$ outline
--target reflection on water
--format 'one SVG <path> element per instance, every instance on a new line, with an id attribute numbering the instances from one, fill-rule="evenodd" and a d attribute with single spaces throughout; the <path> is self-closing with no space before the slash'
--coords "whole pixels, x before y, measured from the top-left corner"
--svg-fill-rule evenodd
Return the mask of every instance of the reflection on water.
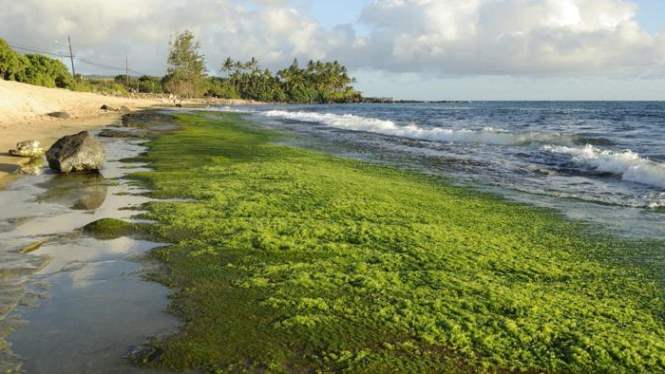
<path id="1" fill-rule="evenodd" d="M 44 172 L 44 168 L 46 164 L 46 161 L 44 157 L 37 157 L 31 159 L 26 163 L 20 166 L 18 170 L 18 174 L 29 175 L 40 175 Z"/>
<path id="2" fill-rule="evenodd" d="M 144 196 L 145 191 L 123 179 L 127 174 L 145 169 L 143 165 L 119 162 L 122 158 L 133 157 L 144 151 L 138 140 L 103 139 L 108 159 L 101 174 L 55 175 L 45 170 L 20 178 L 0 193 L 0 373 L 23 370 L 32 373 L 122 373 L 143 371 L 129 365 L 123 356 L 134 347 L 143 343 L 148 337 L 172 332 L 178 326 L 175 318 L 166 314 L 167 289 L 160 285 L 141 280 L 146 264 L 141 262 L 141 254 L 161 244 L 127 238 L 103 241 L 81 235 L 76 229 L 101 218 L 131 219 L 138 208 L 150 199 Z M 36 242 L 43 242 L 41 248 L 23 254 L 21 249 Z"/>
<path id="3" fill-rule="evenodd" d="M 85 174 L 70 175 L 64 176 L 58 175 L 41 184 L 46 191 L 37 196 L 37 201 L 41 203 L 58 203 L 69 207 L 76 210 L 94 210 L 100 208 L 104 202 L 106 198 L 109 182 L 100 173 L 83 173 Z"/>
<path id="4" fill-rule="evenodd" d="M 166 310 L 167 290 L 159 284 L 139 281 L 144 268 L 136 257 L 157 245 L 153 243 L 124 238 L 104 242 L 86 237 L 82 237 L 75 240 L 49 244 L 40 249 L 40 253 L 53 259 L 33 277 L 50 285 L 47 299 L 36 308 L 24 308 L 21 314 L 29 323 L 15 332 L 11 337 L 13 349 L 24 361 L 25 371 L 32 373 L 101 373 L 124 373 L 141 371 L 124 362 L 123 357 L 135 345 L 139 345 L 149 337 L 172 330 L 176 322 L 162 311 Z"/>

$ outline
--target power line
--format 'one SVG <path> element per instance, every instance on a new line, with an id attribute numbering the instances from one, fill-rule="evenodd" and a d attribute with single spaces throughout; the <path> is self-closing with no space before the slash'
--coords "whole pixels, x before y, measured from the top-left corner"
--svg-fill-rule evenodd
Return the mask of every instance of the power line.
<path id="1" fill-rule="evenodd" d="M 122 72 L 128 71 L 136 74 L 143 75 L 148 75 L 132 69 L 126 69 L 123 67 L 115 66 L 93 62 L 89 60 L 78 57 L 78 61 L 88 65 L 94 66 L 100 68 Z"/>
<path id="2" fill-rule="evenodd" d="M 8 45 L 14 49 L 15 49 L 23 51 L 37 53 L 49 55 L 57 57 L 66 58 L 71 57 L 68 55 L 57 53 L 42 51 L 37 49 L 31 48 L 22 47 L 10 44 Z"/>
<path id="3" fill-rule="evenodd" d="M 67 54 L 45 51 L 41 49 L 33 47 L 22 45 L 17 44 L 12 42 L 7 42 L 10 47 L 21 51 L 42 54 L 60 58 L 68 58 L 72 60 L 72 69 L 74 72 L 73 61 L 75 59 L 80 63 L 99 68 L 112 71 L 129 73 L 130 72 L 137 75 L 150 75 L 139 71 L 125 67 L 115 66 L 97 62 L 76 56 L 73 56 L 73 53 Z"/>

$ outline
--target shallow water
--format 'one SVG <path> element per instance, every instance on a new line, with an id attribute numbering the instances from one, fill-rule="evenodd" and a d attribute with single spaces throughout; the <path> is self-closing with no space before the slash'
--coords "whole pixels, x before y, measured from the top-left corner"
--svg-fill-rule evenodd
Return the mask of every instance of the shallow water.
<path id="1" fill-rule="evenodd" d="M 11 346 L 0 354 L 0 371 L 21 370 L 31 373 L 124 373 L 145 371 L 130 366 L 125 356 L 151 337 L 172 333 L 178 326 L 178 321 L 166 312 L 168 290 L 161 285 L 143 280 L 146 269 L 154 266 L 141 258 L 145 252 L 163 244 L 123 237 L 114 240 L 102 241 L 81 234 L 77 229 L 100 218 L 131 219 L 148 199 L 142 195 L 145 191 L 135 186 L 124 178 L 127 174 L 144 169 L 143 165 L 120 162 L 123 158 L 135 156 L 145 150 L 138 141 L 100 138 L 107 152 L 107 161 L 101 175 L 81 175 L 57 176 L 47 172 L 41 175 L 21 177 L 0 193 L 0 331 L 0 337 L 6 336 Z M 33 243 L 40 244 L 39 248 L 29 253 L 19 253 L 20 249 Z"/>
<path id="2" fill-rule="evenodd" d="M 251 118 L 271 128 L 290 130 L 301 136 L 290 143 L 324 150 L 338 155 L 394 165 L 427 173 L 451 177 L 453 181 L 539 206 L 557 208 L 573 218 L 594 222 L 600 226 L 629 237 L 665 239 L 665 103 L 647 102 L 480 102 L 476 103 L 403 104 L 376 105 L 268 106 L 217 109 L 251 112 Z"/>

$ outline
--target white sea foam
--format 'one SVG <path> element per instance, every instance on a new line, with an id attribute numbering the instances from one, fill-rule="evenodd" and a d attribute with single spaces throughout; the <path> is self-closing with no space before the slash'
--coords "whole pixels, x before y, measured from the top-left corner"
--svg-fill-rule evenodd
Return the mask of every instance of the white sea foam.
<path id="1" fill-rule="evenodd" d="M 358 116 L 349 114 L 316 113 L 314 112 L 271 110 L 263 113 L 265 116 L 314 123 L 319 123 L 336 128 L 353 131 L 361 131 L 413 139 L 457 143 L 478 143 L 498 145 L 518 145 L 534 143 L 567 144 L 572 144 L 572 137 L 558 134 L 532 133 L 517 134 L 498 129 L 488 128 L 481 130 L 457 129 L 438 128 L 434 127 L 430 128 L 421 127 L 414 123 L 410 123 L 406 125 L 400 125 L 392 121 Z"/>
<path id="2" fill-rule="evenodd" d="M 665 165 L 641 157 L 638 153 L 628 150 L 621 152 L 600 149 L 591 145 L 583 147 L 551 146 L 543 147 L 550 152 L 570 155 L 573 161 L 579 164 L 592 168 L 597 171 L 613 174 L 619 176 L 624 180 L 657 187 L 665 188 Z"/>
<path id="3" fill-rule="evenodd" d="M 222 112 L 239 113 L 255 113 L 256 111 L 251 109 L 245 108 L 240 108 L 229 106 L 222 106 L 224 107 L 216 106 L 208 106 L 205 110 L 207 111 L 214 110 Z"/>

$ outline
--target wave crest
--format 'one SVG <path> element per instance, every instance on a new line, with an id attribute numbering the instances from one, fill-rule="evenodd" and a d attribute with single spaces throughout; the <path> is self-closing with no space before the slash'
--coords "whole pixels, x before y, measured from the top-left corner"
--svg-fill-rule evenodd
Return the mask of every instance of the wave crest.
<path id="1" fill-rule="evenodd" d="M 589 167 L 596 171 L 613 174 L 621 177 L 623 180 L 658 187 L 665 188 L 665 165 L 643 158 L 637 153 L 630 150 L 622 151 L 603 150 L 591 145 L 583 147 L 551 146 L 544 146 L 545 150 L 555 153 L 568 155 L 572 157 L 573 162 Z"/>
<path id="2" fill-rule="evenodd" d="M 574 141 L 573 137 L 559 134 L 531 133 L 517 134 L 492 128 L 486 128 L 480 131 L 464 129 L 428 128 L 421 127 L 413 123 L 406 125 L 399 125 L 392 121 L 358 116 L 350 114 L 317 113 L 313 112 L 272 110 L 263 113 L 265 116 L 304 122 L 319 123 L 332 127 L 352 131 L 361 131 L 420 140 L 457 143 L 477 143 L 497 145 L 526 145 L 534 143 L 572 145 Z"/>

